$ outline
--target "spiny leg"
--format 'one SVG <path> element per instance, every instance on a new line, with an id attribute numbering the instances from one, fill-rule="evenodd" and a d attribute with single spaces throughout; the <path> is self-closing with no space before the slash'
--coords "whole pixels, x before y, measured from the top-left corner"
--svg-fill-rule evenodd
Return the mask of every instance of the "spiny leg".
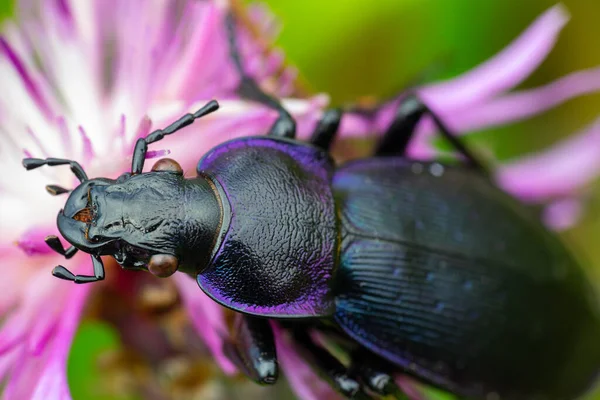
<path id="1" fill-rule="evenodd" d="M 238 313 L 235 318 L 232 330 L 232 335 L 231 340 L 225 342 L 224 348 L 225 353 L 228 357 L 246 376 L 260 384 L 273 384 L 277 381 L 278 375 L 278 367 L 273 333 L 268 320 Z"/>
<path id="2" fill-rule="evenodd" d="M 65 250 L 62 244 L 57 236 L 51 235 L 45 238 L 45 241 L 48 246 L 56 252 L 62 255 L 67 259 L 69 259 L 77 253 L 78 249 L 72 246 Z"/>
<path id="3" fill-rule="evenodd" d="M 295 341 L 299 346 L 301 351 L 300 353 L 306 361 L 313 365 L 319 373 L 334 389 L 347 398 L 363 400 L 372 398 L 362 390 L 361 384 L 347 371 L 349 370 L 327 351 L 314 343 L 309 334 L 303 329 L 294 329 L 293 334 Z"/>
<path id="4" fill-rule="evenodd" d="M 329 151 L 334 140 L 337 134 L 343 113 L 340 109 L 327 109 L 324 113 L 312 134 L 310 141 L 313 145 L 321 148 L 326 151 Z"/>
<path id="5" fill-rule="evenodd" d="M 372 355 L 363 350 L 352 353 L 352 360 L 350 370 L 354 375 L 358 376 L 363 383 L 373 392 L 381 396 L 391 396 L 400 400 L 409 400 L 408 396 L 402 392 L 385 366 Z"/>
<path id="6" fill-rule="evenodd" d="M 233 14 L 229 13 L 226 17 L 225 23 L 228 36 L 230 55 L 236 70 L 240 77 L 240 82 L 238 92 L 243 98 L 257 102 L 275 110 L 280 114 L 269 130 L 268 135 L 289 138 L 295 138 L 296 132 L 296 122 L 288 111 L 284 108 L 279 100 L 263 91 L 255 80 L 246 74 L 243 65 L 236 36 L 236 23 Z"/>
<path id="7" fill-rule="evenodd" d="M 138 139 L 135 146 L 133 156 L 131 174 L 140 174 L 143 170 L 148 144 L 156 142 L 162 139 L 166 136 L 172 134 L 185 127 L 193 123 L 195 120 L 215 111 L 219 108 L 217 101 L 212 100 L 193 114 L 186 114 L 164 129 L 159 129 L 152 132 L 145 138 Z"/>
<path id="8" fill-rule="evenodd" d="M 70 271 L 61 265 L 55 267 L 52 272 L 53 276 L 62 279 L 72 281 L 76 283 L 88 283 L 103 280 L 105 275 L 104 268 L 101 258 L 98 256 L 92 255 L 91 257 L 93 265 L 94 272 L 94 276 L 82 275 L 75 275 Z"/>
<path id="9" fill-rule="evenodd" d="M 408 146 L 416 131 L 417 125 L 424 115 L 430 116 L 440 132 L 451 145 L 457 151 L 465 157 L 467 165 L 485 173 L 485 169 L 482 164 L 445 125 L 436 114 L 429 109 L 416 95 L 412 94 L 402 100 L 394 120 L 382 139 L 377 148 L 375 154 L 381 156 L 405 155 Z"/>

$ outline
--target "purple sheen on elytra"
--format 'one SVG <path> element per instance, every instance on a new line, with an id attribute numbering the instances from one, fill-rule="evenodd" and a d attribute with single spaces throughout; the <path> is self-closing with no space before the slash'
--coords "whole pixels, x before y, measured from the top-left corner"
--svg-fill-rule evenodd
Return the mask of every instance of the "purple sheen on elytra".
<path id="1" fill-rule="evenodd" d="M 277 317 L 294 316 L 323 316 L 332 314 L 333 303 L 329 282 L 333 270 L 337 239 L 335 209 L 330 184 L 333 166 L 327 154 L 311 146 L 297 145 L 263 137 L 238 139 L 218 146 L 205 155 L 198 165 L 198 173 L 207 173 L 217 178 L 231 208 L 231 219 L 225 236 L 210 265 L 197 278 L 198 284 L 214 300 L 228 307 L 256 315 Z"/>
<path id="2" fill-rule="evenodd" d="M 278 361 L 282 368 L 290 385 L 300 400 L 316 400 L 327 399 L 332 400 L 341 399 L 340 395 L 335 392 L 327 383 L 318 376 L 310 365 L 299 354 L 293 342 L 287 333 L 276 323 L 271 322 L 275 338 Z"/>
<path id="3" fill-rule="evenodd" d="M 224 338 L 228 337 L 228 331 L 222 307 L 211 300 L 199 290 L 195 281 L 185 274 L 174 274 L 174 280 L 178 287 L 184 303 L 194 326 L 213 355 L 217 363 L 226 374 L 233 374 L 238 370 L 225 355 L 223 351 Z"/>

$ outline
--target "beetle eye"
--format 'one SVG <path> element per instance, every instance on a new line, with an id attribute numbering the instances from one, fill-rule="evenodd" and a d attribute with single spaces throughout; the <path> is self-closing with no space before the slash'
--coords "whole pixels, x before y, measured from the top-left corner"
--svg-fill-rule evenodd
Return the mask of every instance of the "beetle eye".
<path id="1" fill-rule="evenodd" d="M 183 171 L 181 167 L 178 162 L 172 159 L 168 158 L 164 158 L 157 161 L 152 168 L 152 171 L 164 171 L 176 173 L 183 174 Z"/>

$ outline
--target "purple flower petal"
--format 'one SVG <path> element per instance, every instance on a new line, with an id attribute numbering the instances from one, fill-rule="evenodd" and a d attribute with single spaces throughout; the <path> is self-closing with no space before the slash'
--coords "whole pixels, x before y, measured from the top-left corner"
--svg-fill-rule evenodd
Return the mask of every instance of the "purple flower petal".
<path id="1" fill-rule="evenodd" d="M 583 212 L 583 205 L 581 199 L 571 198 L 557 200 L 544 208 L 543 219 L 544 223 L 549 227 L 557 231 L 568 229 L 574 225 L 580 218 Z"/>
<path id="2" fill-rule="evenodd" d="M 575 97 L 600 91 L 600 68 L 590 69 L 591 70 L 580 71 L 566 76 L 547 85 L 536 88 L 508 94 L 496 99 L 473 106 L 467 111 L 454 113 L 450 112 L 442 112 L 442 119 L 457 132 L 464 134 L 472 131 L 521 120 L 551 109 Z M 429 123 L 429 129 L 423 127 L 423 131 L 433 131 L 433 126 Z"/>
<path id="3" fill-rule="evenodd" d="M 551 8 L 543 14 L 521 35 L 498 55 L 458 78 L 423 88 L 418 91 L 422 98 L 432 107 L 436 109 L 443 109 L 454 108 L 458 105 L 471 104 L 496 95 L 515 87 L 532 73 L 547 56 L 553 47 L 561 30 L 570 17 L 562 5 L 558 5 Z"/>
<path id="4" fill-rule="evenodd" d="M 512 194 L 526 201 L 539 201 L 556 197 L 567 197 L 598 177 L 600 169 L 600 120 L 598 120 L 580 135 L 567 138 L 550 149 L 540 153 L 521 158 L 512 162 L 498 167 L 495 173 L 499 185 Z"/>
<path id="5" fill-rule="evenodd" d="M 223 338 L 227 336 L 228 332 L 224 315 L 224 309 L 203 293 L 196 282 L 188 276 L 181 273 L 175 275 L 174 279 L 180 291 L 185 306 L 189 316 L 197 331 L 202 337 L 205 343 L 214 356 L 217 363 L 225 373 L 230 374 L 235 373 L 237 369 L 223 353 Z"/>
<path id="6" fill-rule="evenodd" d="M 276 323 L 272 323 L 274 333 L 276 341 L 276 350 L 279 363 L 286 375 L 287 380 L 299 399 L 306 400 L 317 400 L 328 399 L 333 400 L 342 398 L 324 381 L 318 377 L 310 365 L 303 360 L 294 347 L 293 343 L 288 336 Z"/>

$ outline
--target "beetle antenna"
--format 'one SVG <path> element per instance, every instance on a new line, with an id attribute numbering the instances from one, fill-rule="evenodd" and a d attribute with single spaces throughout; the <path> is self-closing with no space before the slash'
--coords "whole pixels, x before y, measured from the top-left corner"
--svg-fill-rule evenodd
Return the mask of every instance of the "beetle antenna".
<path id="1" fill-rule="evenodd" d="M 200 118 L 219 109 L 219 103 L 215 100 L 211 100 L 211 101 L 194 113 L 192 114 L 186 114 L 167 127 L 163 129 L 156 130 L 148 135 L 145 139 L 147 145 L 164 138 L 164 136 L 169 135 L 193 123 L 195 119 Z"/>
<path id="2" fill-rule="evenodd" d="M 134 148 L 131 173 L 135 175 L 141 173 L 143 169 L 148 145 L 162 139 L 167 135 L 174 133 L 183 128 L 193 123 L 195 119 L 200 118 L 215 111 L 220 107 L 216 100 L 211 100 L 211 101 L 194 113 L 192 114 L 186 114 L 170 125 L 163 129 L 159 129 L 152 132 L 145 138 L 138 139 Z"/>
<path id="3" fill-rule="evenodd" d="M 47 185 L 46 188 L 47 192 L 50 194 L 54 196 L 70 192 L 70 190 L 57 185 Z"/>
<path id="4" fill-rule="evenodd" d="M 88 178 L 85 172 L 79 163 L 75 161 L 65 159 L 51 158 L 44 159 L 32 158 L 26 158 L 22 160 L 22 165 L 28 170 L 35 169 L 45 165 L 52 166 L 66 165 L 70 165 L 71 170 L 79 180 L 81 182 L 87 181 Z"/>
<path id="5" fill-rule="evenodd" d="M 58 253 L 62 255 L 68 260 L 76 254 L 78 250 L 76 247 L 72 246 L 65 250 L 63 246 L 58 237 L 54 235 L 49 235 L 45 239 L 46 244 L 53 250 Z"/>

